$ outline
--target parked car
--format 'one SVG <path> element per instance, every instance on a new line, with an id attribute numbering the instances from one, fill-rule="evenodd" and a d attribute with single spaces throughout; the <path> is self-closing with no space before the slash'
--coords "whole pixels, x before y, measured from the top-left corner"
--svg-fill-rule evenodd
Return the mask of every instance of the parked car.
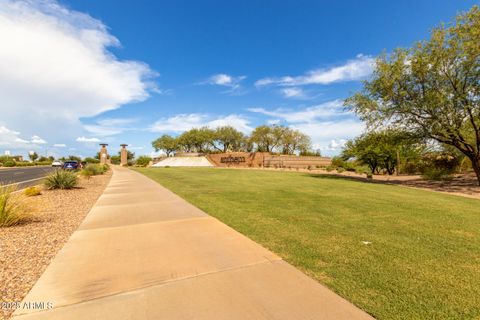
<path id="1" fill-rule="evenodd" d="M 78 161 L 72 160 L 68 160 L 70 161 L 65 161 L 64 165 L 63 163 L 62 169 L 67 170 L 77 170 L 81 168 L 81 167 Z"/>
<path id="2" fill-rule="evenodd" d="M 51 166 L 54 167 L 63 167 L 63 162 L 62 162 L 58 160 L 54 161 L 53 161 Z"/>

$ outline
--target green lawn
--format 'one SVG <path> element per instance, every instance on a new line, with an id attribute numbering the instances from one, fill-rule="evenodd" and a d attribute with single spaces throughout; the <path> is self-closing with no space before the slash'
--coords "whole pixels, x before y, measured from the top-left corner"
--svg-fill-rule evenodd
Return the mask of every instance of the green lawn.
<path id="1" fill-rule="evenodd" d="M 480 319 L 480 201 L 471 199 L 389 185 L 375 184 L 304 173 L 194 168 L 151 168 L 137 170 L 162 184 L 190 202 L 271 250 L 347 299 L 379 319 Z"/>

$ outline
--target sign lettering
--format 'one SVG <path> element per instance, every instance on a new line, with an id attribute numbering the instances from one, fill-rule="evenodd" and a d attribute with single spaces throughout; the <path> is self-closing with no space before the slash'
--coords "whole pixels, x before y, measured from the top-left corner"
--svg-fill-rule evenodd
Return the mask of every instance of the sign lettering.
<path id="1" fill-rule="evenodd" d="M 245 157 L 237 157 L 229 156 L 227 157 L 221 157 L 221 163 L 232 163 L 239 164 L 237 163 L 245 162 Z"/>

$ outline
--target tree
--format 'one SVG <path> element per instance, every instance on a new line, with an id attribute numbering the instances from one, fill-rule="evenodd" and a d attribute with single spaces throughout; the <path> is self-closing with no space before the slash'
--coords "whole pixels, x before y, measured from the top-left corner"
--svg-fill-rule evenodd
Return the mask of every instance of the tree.
<path id="1" fill-rule="evenodd" d="M 94 163 L 92 164 L 100 163 L 100 160 L 96 158 L 88 157 L 87 157 L 83 159 L 84 162 L 89 163 Z"/>
<path id="2" fill-rule="evenodd" d="M 258 152 L 272 152 L 277 146 L 280 143 L 283 130 L 283 127 L 275 126 L 276 125 L 271 126 L 261 125 L 263 126 L 256 127 L 251 134 L 250 138 L 252 143 L 256 144 Z"/>
<path id="3" fill-rule="evenodd" d="M 381 169 L 385 169 L 389 175 L 393 174 L 398 164 L 398 156 L 412 153 L 411 152 L 419 141 L 414 137 L 404 132 L 393 130 L 385 130 L 383 131 L 374 131 L 366 133 L 353 140 L 348 140 L 342 152 L 342 157 L 345 161 L 354 157 L 361 165 L 367 165 L 373 174 L 378 173 Z"/>
<path id="4" fill-rule="evenodd" d="M 480 186 L 480 9 L 475 5 L 469 12 L 457 16 L 456 21 L 450 26 L 441 26 L 433 29 L 429 40 L 420 42 L 410 49 L 398 49 L 389 56 L 383 55 L 377 59 L 372 78 L 364 83 L 364 90 L 347 99 L 345 105 L 357 113 L 367 124 L 369 128 L 382 127 L 394 127 L 456 148 L 470 159 Z"/>
<path id="5" fill-rule="evenodd" d="M 150 162 L 152 159 L 151 157 L 147 156 L 139 156 L 135 163 L 138 166 L 146 167 Z"/>
<path id="6" fill-rule="evenodd" d="M 168 156 L 179 149 L 179 143 L 178 139 L 166 134 L 164 135 L 152 142 L 152 145 L 156 152 L 161 150 L 165 152 L 167 156 Z"/>
<path id="7" fill-rule="evenodd" d="M 229 150 L 234 151 L 238 151 L 241 149 L 245 139 L 245 135 L 231 126 L 221 126 L 223 127 L 218 127 L 215 131 L 213 135 L 213 147 L 220 151 L 226 152 Z"/>
<path id="8" fill-rule="evenodd" d="M 127 151 L 127 161 L 130 161 L 134 159 L 135 157 L 135 153 L 128 150 Z M 119 160 L 121 157 L 121 151 L 118 152 Z M 113 159 L 113 156 L 112 157 Z"/>
<path id="9" fill-rule="evenodd" d="M 111 164 L 115 164 L 116 165 L 120 164 L 121 159 L 120 155 L 114 155 L 110 157 L 110 160 Z"/>
<path id="10" fill-rule="evenodd" d="M 283 127 L 280 138 L 280 143 L 282 150 L 282 154 L 294 154 L 297 150 L 301 154 L 306 154 L 310 152 L 311 146 L 311 140 L 309 136 L 300 132 L 300 131 L 289 128 Z"/>
<path id="11" fill-rule="evenodd" d="M 32 162 L 35 162 L 38 157 L 39 157 L 37 153 L 35 152 L 29 152 L 29 157 Z"/>
<path id="12" fill-rule="evenodd" d="M 208 152 L 213 144 L 214 136 L 214 131 L 206 127 L 200 128 L 194 128 L 183 133 L 178 137 L 178 142 L 182 149 L 187 152 Z"/>

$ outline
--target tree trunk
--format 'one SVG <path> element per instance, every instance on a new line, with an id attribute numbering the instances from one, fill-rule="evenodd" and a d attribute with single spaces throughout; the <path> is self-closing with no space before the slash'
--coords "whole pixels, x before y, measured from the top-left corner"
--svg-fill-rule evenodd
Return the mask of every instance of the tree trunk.
<path id="1" fill-rule="evenodd" d="M 480 187 L 480 159 L 475 157 L 471 157 L 470 159 L 472 163 L 472 167 L 475 172 L 477 178 L 477 182 Z"/>

